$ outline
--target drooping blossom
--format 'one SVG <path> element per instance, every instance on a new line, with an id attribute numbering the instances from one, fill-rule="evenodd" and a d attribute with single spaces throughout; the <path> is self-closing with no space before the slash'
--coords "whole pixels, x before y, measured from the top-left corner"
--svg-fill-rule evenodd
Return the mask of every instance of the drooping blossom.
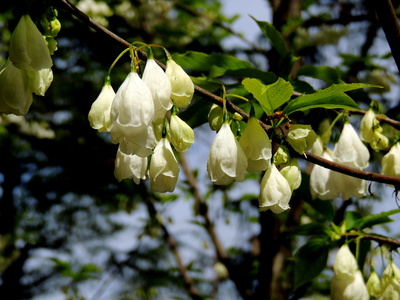
<path id="1" fill-rule="evenodd" d="M 181 152 L 186 151 L 194 142 L 194 133 L 193 129 L 176 114 L 172 114 L 170 120 L 170 124 L 168 132 L 171 144 L 173 145 L 176 151 Z"/>
<path id="2" fill-rule="evenodd" d="M 361 272 L 358 267 L 357 262 L 354 256 L 351 252 L 347 244 L 344 244 L 338 251 L 335 258 L 333 267 L 334 273 L 331 283 L 331 300 L 369 300 L 370 298 Z"/>
<path id="3" fill-rule="evenodd" d="M 207 169 L 209 176 L 213 184 L 218 185 L 227 185 L 235 181 L 244 181 L 245 173 L 247 166 L 247 160 L 246 156 L 232 132 L 228 123 L 224 123 L 216 135 L 213 142 L 208 156 Z"/>
<path id="4" fill-rule="evenodd" d="M 386 136 L 382 134 L 383 129 L 380 125 L 380 123 L 376 118 L 376 116 L 372 109 L 370 108 L 363 117 L 360 123 L 360 136 L 361 140 L 370 144 L 371 148 L 375 151 L 379 151 L 387 148 L 389 144 L 389 140 Z"/>
<path id="5" fill-rule="evenodd" d="M 263 211 L 270 210 L 277 214 L 281 213 L 290 208 L 289 206 L 289 202 L 291 198 L 292 191 L 288 182 L 284 176 L 280 173 L 273 163 L 267 170 L 264 175 L 261 181 L 260 187 L 259 202 L 259 211 Z"/>
<path id="6" fill-rule="evenodd" d="M 182 67 L 177 64 L 170 56 L 166 63 L 166 70 L 165 72 L 170 81 L 172 89 L 171 97 L 175 105 L 179 108 L 183 108 L 187 107 L 190 103 L 193 97 L 194 93 L 194 85 L 188 74 L 184 71 Z"/>
<path id="7" fill-rule="evenodd" d="M 153 191 L 162 193 L 169 192 L 173 192 L 175 188 L 178 179 L 179 173 L 179 166 L 170 144 L 169 140 L 166 138 L 162 138 L 158 143 L 154 149 L 154 153 L 151 158 L 149 170 L 150 183 L 150 187 Z"/>
<path id="8" fill-rule="evenodd" d="M 148 162 L 148 157 L 140 157 L 136 155 L 132 154 L 125 154 L 118 148 L 115 162 L 114 173 L 115 176 L 118 181 L 122 181 L 124 179 L 128 179 L 132 178 L 135 183 L 138 184 L 140 183 L 140 180 L 145 180 L 147 176 Z"/>
<path id="9" fill-rule="evenodd" d="M 287 139 L 289 143 L 295 151 L 301 154 L 304 154 L 304 152 L 308 151 L 313 145 L 317 138 L 317 136 L 313 129 L 312 129 L 310 125 L 295 124 L 290 127 L 287 137 Z"/>
<path id="10" fill-rule="evenodd" d="M 280 171 L 280 172 L 285 178 L 288 182 L 292 191 L 295 190 L 300 187 L 300 186 L 302 179 L 301 171 L 299 167 L 297 159 L 292 158 L 289 165 L 284 166 Z"/>
<path id="11" fill-rule="evenodd" d="M 382 158 L 382 170 L 381 172 L 383 175 L 394 176 L 400 177 L 400 142 L 397 142 L 396 144 L 392 146 L 388 153 L 385 154 Z"/>
<path id="12" fill-rule="evenodd" d="M 239 143 L 245 154 L 248 161 L 247 172 L 260 172 L 265 170 L 269 167 L 271 163 L 272 151 L 272 147 L 271 142 L 266 132 L 260 125 L 257 119 L 252 116 L 247 123 L 245 128 L 239 141 Z"/>
<path id="13" fill-rule="evenodd" d="M 382 275 L 381 285 L 382 291 L 381 289 L 381 293 L 377 299 L 380 300 L 385 300 L 400 299 L 400 271 L 396 265 L 392 262 L 390 262 L 386 267 Z"/>
<path id="14" fill-rule="evenodd" d="M 102 89 L 98 97 L 93 103 L 89 112 L 88 117 L 91 127 L 101 132 L 107 132 L 111 124 L 110 115 L 112 105 L 115 95 L 114 89 L 112 87 L 109 81 L 106 81 L 102 88 Z"/>
<path id="15" fill-rule="evenodd" d="M 171 94 L 172 90 L 170 81 L 163 69 L 158 65 L 154 59 L 149 58 L 146 63 L 142 77 L 142 79 L 146 84 L 151 92 L 154 103 L 154 120 L 164 117 L 166 112 L 171 109 L 173 104 L 171 98 Z"/>

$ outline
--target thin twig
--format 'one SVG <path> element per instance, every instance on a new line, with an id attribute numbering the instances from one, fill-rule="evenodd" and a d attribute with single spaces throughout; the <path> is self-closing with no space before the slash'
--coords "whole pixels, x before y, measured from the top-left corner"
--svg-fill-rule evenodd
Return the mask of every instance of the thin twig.
<path id="1" fill-rule="evenodd" d="M 390 250 L 394 250 L 400 247 L 400 241 L 399 241 L 395 239 L 371 234 L 357 233 L 346 233 L 341 235 L 344 237 L 351 238 L 358 238 L 358 237 L 370 240 L 377 242 L 380 246 L 385 245 L 389 245 Z"/>

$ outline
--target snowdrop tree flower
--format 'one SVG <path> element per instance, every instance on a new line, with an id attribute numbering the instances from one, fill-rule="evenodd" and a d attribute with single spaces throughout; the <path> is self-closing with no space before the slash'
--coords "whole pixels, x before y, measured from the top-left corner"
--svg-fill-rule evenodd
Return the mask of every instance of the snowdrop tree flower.
<path id="1" fill-rule="evenodd" d="M 392 146 L 389 152 L 383 156 L 381 164 L 382 164 L 382 170 L 381 172 L 383 175 L 394 176 L 400 177 L 400 142 L 397 142 L 396 144 Z"/>
<path id="2" fill-rule="evenodd" d="M 379 278 L 377 273 L 373 270 L 372 270 L 370 275 L 368 279 L 366 284 L 367 290 L 370 296 L 374 297 L 378 297 L 381 294 L 382 290 L 381 286 L 381 282 Z"/>
<path id="3" fill-rule="evenodd" d="M 182 67 L 180 66 L 169 56 L 166 63 L 166 70 L 165 72 L 170 81 L 172 89 L 171 97 L 176 107 L 180 108 L 184 108 L 188 106 L 193 98 L 194 90 L 194 85 L 188 74 L 184 71 Z"/>
<path id="4" fill-rule="evenodd" d="M 331 282 L 331 300 L 370 300 L 369 295 L 361 272 L 358 268 L 357 262 L 354 256 L 351 252 L 348 245 L 344 244 L 338 251 L 335 258 L 333 267 L 334 271 L 334 275 Z"/>
<path id="5" fill-rule="evenodd" d="M 365 142 L 370 143 L 371 148 L 375 151 L 379 151 L 384 149 L 388 147 L 389 142 L 388 138 L 381 133 L 383 130 L 379 122 L 376 118 L 376 116 L 372 109 L 370 108 L 363 117 L 360 123 L 360 136 L 361 140 Z"/>
<path id="6" fill-rule="evenodd" d="M 247 123 L 245 128 L 239 141 L 239 143 L 245 154 L 248 161 L 247 172 L 260 172 L 266 170 L 270 165 L 272 154 L 272 147 L 271 142 L 266 132 L 260 125 L 257 119 L 252 116 Z"/>
<path id="7" fill-rule="evenodd" d="M 214 139 L 208 156 L 207 169 L 211 181 L 216 185 L 227 185 L 235 181 L 243 181 L 245 176 L 245 172 L 248 164 L 246 156 L 232 132 L 228 123 L 224 123 L 221 127 Z"/>
<path id="8" fill-rule="evenodd" d="M 380 300 L 385 300 L 400 299 L 400 271 L 396 265 L 392 262 L 390 262 L 385 269 L 382 275 L 382 279 L 381 283 L 382 291 L 381 295 L 376 299 Z"/>
<path id="9" fill-rule="evenodd" d="M 31 90 L 28 76 L 26 72 L 22 70 L 17 68 L 12 64 L 10 60 L 7 60 L 4 66 L 0 71 L 0 111 L 7 114 L 24 115 L 28 112 L 33 100 L 32 92 Z"/>
<path id="10" fill-rule="evenodd" d="M 300 186 L 302 179 L 301 171 L 299 167 L 297 159 L 291 159 L 291 161 L 289 165 L 283 167 L 280 171 L 280 172 L 285 178 L 288 182 L 292 191 L 300 187 Z"/>
<path id="11" fill-rule="evenodd" d="M 106 81 L 102 88 L 101 92 L 97 98 L 93 103 L 89 112 L 88 117 L 91 127 L 101 132 L 107 132 L 111 124 L 110 115 L 112 105 L 115 95 L 114 89 L 113 89 L 109 80 L 110 79 L 106 79 Z"/>
<path id="12" fill-rule="evenodd" d="M 111 122 L 110 131 L 113 143 L 118 143 L 123 137 L 132 143 L 145 148 L 139 153 L 131 153 L 141 156 L 145 156 L 150 155 L 155 144 L 155 139 L 153 129 L 151 125 L 154 114 L 154 104 L 150 90 L 137 73 L 132 71 L 127 77 L 118 89 L 111 107 L 110 118 Z"/>
<path id="13" fill-rule="evenodd" d="M 38 71 L 42 69 L 47 69 L 52 67 L 52 61 L 49 50 L 41 33 L 31 19 L 29 15 L 22 16 L 15 29 L 10 39 L 9 58 L 14 66 L 22 70 L 34 70 Z"/>
<path id="14" fill-rule="evenodd" d="M 170 141 L 174 147 L 176 151 L 181 152 L 186 151 L 194 142 L 194 132 L 192 128 L 185 122 L 175 114 L 171 115 L 169 130 L 168 131 Z"/>
<path id="15" fill-rule="evenodd" d="M 336 191 L 336 187 L 334 182 L 331 178 L 333 172 L 331 170 L 315 164 L 311 172 L 310 177 L 310 188 L 311 194 L 313 199 L 317 198 L 322 200 L 335 199 L 338 195 Z M 324 151 L 322 154 L 322 158 L 326 159 L 330 161 L 334 161 L 328 151 Z"/>
<path id="16" fill-rule="evenodd" d="M 351 124 L 348 121 L 344 126 L 338 141 L 335 146 L 333 152 L 333 157 L 334 161 L 353 167 L 361 169 L 365 169 L 369 165 L 369 161 L 370 155 L 368 149 L 362 142 L 358 135 Z"/>
<path id="17" fill-rule="evenodd" d="M 166 138 L 162 138 L 158 143 L 154 150 L 154 153 L 151 158 L 149 170 L 150 183 L 150 187 L 153 191 L 162 193 L 167 192 L 173 192 L 175 188 L 178 179 L 179 173 L 179 166 L 172 149 L 169 140 Z"/>
<path id="18" fill-rule="evenodd" d="M 135 183 L 138 184 L 140 183 L 140 180 L 145 180 L 147 176 L 148 162 L 148 157 L 140 157 L 136 155 L 129 155 L 124 153 L 118 148 L 115 162 L 114 173 L 115 176 L 118 181 L 122 181 L 124 179 L 128 179 L 132 178 Z"/>
<path id="19" fill-rule="evenodd" d="M 265 211 L 269 209 L 275 213 L 279 214 L 290 208 L 289 206 L 289 202 L 291 198 L 292 191 L 288 182 L 284 176 L 280 173 L 273 163 L 270 168 L 268 168 L 263 177 L 261 181 L 260 187 L 259 204 L 259 211 Z"/>
<path id="20" fill-rule="evenodd" d="M 287 137 L 287 139 L 289 143 L 295 151 L 301 154 L 304 154 L 304 152 L 308 151 L 313 145 L 317 138 L 317 137 L 316 133 L 312 129 L 310 125 L 307 125 L 295 124 L 290 127 Z"/>
<path id="21" fill-rule="evenodd" d="M 42 69 L 38 71 L 26 71 L 29 79 L 29 83 L 31 91 L 35 94 L 37 95 L 44 96 L 47 90 L 50 86 L 53 80 L 53 73 L 51 68 L 46 68 L 48 69 Z"/>
<path id="22" fill-rule="evenodd" d="M 142 77 L 142 79 L 146 84 L 148 86 L 153 98 L 154 104 L 154 120 L 164 117 L 166 112 L 171 109 L 173 104 L 171 98 L 171 94 L 172 90 L 171 85 L 169 79 L 162 68 L 158 65 L 154 59 L 150 58 L 146 61 L 146 65 Z"/>

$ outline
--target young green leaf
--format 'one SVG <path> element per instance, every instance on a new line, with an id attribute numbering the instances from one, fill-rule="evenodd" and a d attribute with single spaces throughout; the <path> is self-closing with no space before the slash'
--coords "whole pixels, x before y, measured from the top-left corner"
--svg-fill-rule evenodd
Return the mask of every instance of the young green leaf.
<path id="1" fill-rule="evenodd" d="M 253 95 L 259 102 L 264 111 L 268 115 L 272 115 L 275 109 L 279 107 L 289 100 L 293 92 L 293 88 L 291 84 L 279 77 L 275 83 L 268 85 L 263 84 L 260 80 L 252 78 L 245 78 L 242 83 L 246 90 L 253 94 Z"/>
<path id="2" fill-rule="evenodd" d="M 342 83 L 338 70 L 328 66 L 321 66 L 305 65 L 301 67 L 300 67 L 297 73 L 298 76 L 306 76 L 322 80 L 329 84 L 337 84 Z"/>
<path id="3" fill-rule="evenodd" d="M 353 90 L 370 87 L 378 87 L 378 86 L 369 84 L 357 83 L 352 83 L 350 84 L 334 84 L 329 87 L 325 89 L 320 90 L 315 93 L 307 95 L 300 96 L 290 101 L 283 111 L 284 114 L 288 115 L 294 112 L 298 111 L 302 111 L 314 108 L 341 109 L 345 109 L 358 110 L 360 109 L 356 102 L 350 97 L 344 93 Z"/>

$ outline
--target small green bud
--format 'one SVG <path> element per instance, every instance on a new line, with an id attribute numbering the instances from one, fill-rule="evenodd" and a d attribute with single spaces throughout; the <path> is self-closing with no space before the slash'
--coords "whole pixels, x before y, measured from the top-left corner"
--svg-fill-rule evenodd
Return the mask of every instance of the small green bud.
<path id="1" fill-rule="evenodd" d="M 223 123 L 223 109 L 219 106 L 215 104 L 214 103 L 211 107 L 211 108 L 208 115 L 208 120 L 210 128 L 215 131 L 218 131 L 221 127 Z"/>
<path id="2" fill-rule="evenodd" d="M 290 163 L 291 159 L 288 149 L 284 146 L 280 146 L 273 156 L 273 161 L 275 165 L 287 165 Z"/>
<path id="3" fill-rule="evenodd" d="M 381 283 L 379 278 L 376 272 L 374 271 L 372 271 L 369 278 L 368 279 L 366 284 L 369 295 L 374 297 L 378 297 L 381 293 Z"/>

